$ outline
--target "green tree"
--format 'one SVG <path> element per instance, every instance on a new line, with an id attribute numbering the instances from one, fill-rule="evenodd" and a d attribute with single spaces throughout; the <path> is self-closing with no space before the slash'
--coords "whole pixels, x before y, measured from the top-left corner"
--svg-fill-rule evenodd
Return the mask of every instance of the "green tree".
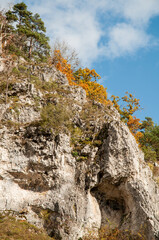
<path id="1" fill-rule="evenodd" d="M 12 30 L 13 30 L 11 25 L 9 24 L 5 15 L 4 11 L 0 11 L 0 56 L 4 55 L 5 53 L 5 52 L 7 45 L 9 45 L 12 40 L 14 36 L 14 34 Z"/>
<path id="2" fill-rule="evenodd" d="M 146 116 L 144 121 L 142 121 L 141 127 L 140 125 L 140 129 L 144 131 L 150 127 L 153 127 L 154 125 L 154 123 L 152 119 L 153 118 L 147 117 Z"/>
<path id="3" fill-rule="evenodd" d="M 25 57 L 32 58 L 42 60 L 46 59 L 48 57 L 50 48 L 49 43 L 49 38 L 45 35 L 46 31 L 46 29 L 43 22 L 40 17 L 37 13 L 33 15 L 33 13 L 29 11 L 28 10 L 26 5 L 22 2 L 14 5 L 12 10 L 10 10 L 6 13 L 6 17 L 9 23 L 13 25 L 14 27 L 15 25 L 14 30 L 17 35 L 18 39 L 16 46 L 21 51 L 17 54 L 24 55 Z M 14 52 L 14 47 L 13 50 Z"/>
<path id="4" fill-rule="evenodd" d="M 143 121 L 141 125 L 141 130 L 143 134 L 141 138 L 140 139 L 140 144 L 144 153 L 145 153 L 145 160 L 148 161 L 159 161 L 159 125 L 153 123 L 152 118 L 147 117 L 146 120 Z"/>

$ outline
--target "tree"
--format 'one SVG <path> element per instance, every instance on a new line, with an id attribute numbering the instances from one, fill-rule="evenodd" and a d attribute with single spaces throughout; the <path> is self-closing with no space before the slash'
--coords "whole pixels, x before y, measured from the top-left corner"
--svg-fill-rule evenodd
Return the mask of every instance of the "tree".
<path id="1" fill-rule="evenodd" d="M 136 111 L 140 109 L 139 99 L 136 98 L 131 94 L 127 92 L 126 91 L 126 95 L 124 97 L 120 98 L 117 96 L 112 95 L 111 98 L 112 98 L 112 102 L 115 108 L 117 109 L 121 116 L 121 120 L 125 122 L 138 143 L 139 143 L 139 140 L 142 136 L 142 134 L 140 130 L 141 128 L 141 124 L 140 119 L 138 119 L 134 116 L 133 115 Z M 120 106 L 119 103 L 121 100 L 122 102 L 122 104 Z"/>
<path id="2" fill-rule="evenodd" d="M 79 68 L 74 74 L 76 84 L 80 85 L 81 87 L 85 89 L 87 97 L 91 99 L 99 102 L 106 105 L 107 103 L 107 97 L 106 88 L 105 88 L 96 81 L 101 78 L 99 74 L 98 75 L 94 69 L 90 70 L 89 68 L 83 68 L 85 69 Z"/>
<path id="3" fill-rule="evenodd" d="M 130 116 L 131 116 L 138 110 L 142 108 L 140 108 L 139 99 L 135 98 L 131 93 L 126 92 L 126 95 L 124 97 L 120 98 L 117 96 L 112 95 L 111 98 L 112 98 L 112 102 L 114 106 L 119 112 L 121 116 L 121 119 L 125 122 L 127 123 L 129 120 Z M 120 100 L 121 102 L 122 100 L 122 104 L 120 105 L 118 104 Z M 124 106 L 121 105 L 124 104 Z"/>
<path id="4" fill-rule="evenodd" d="M 54 63 L 56 60 L 57 55 L 55 53 L 58 51 L 60 51 L 61 57 L 66 60 L 67 60 L 67 64 L 70 64 L 71 66 L 72 71 L 78 70 L 76 69 L 78 68 L 80 64 L 80 60 L 79 60 L 77 52 L 70 46 L 64 41 L 62 41 L 56 40 L 53 47 L 52 52 L 52 62 Z"/>
<path id="5" fill-rule="evenodd" d="M 3 51 L 3 43 L 4 39 L 5 35 L 4 37 L 5 33 L 6 20 L 5 15 L 4 17 L 2 10 L 0 13 L 0 55 L 2 55 Z"/>
<path id="6" fill-rule="evenodd" d="M 154 123 L 152 119 L 153 118 L 147 117 L 146 116 L 144 121 L 142 121 L 141 127 L 140 125 L 140 129 L 144 131 L 150 127 L 153 127 L 154 125 Z"/>
<path id="7" fill-rule="evenodd" d="M 0 11 L 0 55 L 2 56 L 4 53 L 6 49 L 7 45 L 9 45 L 11 40 L 13 39 L 14 35 L 13 31 L 12 33 L 12 28 L 9 24 L 6 18 L 4 11 Z"/>
<path id="8" fill-rule="evenodd" d="M 50 47 L 48 42 L 49 38 L 45 35 L 46 31 L 46 29 L 43 22 L 40 17 L 37 13 L 33 15 L 33 13 L 27 10 L 27 6 L 23 2 L 17 4 L 13 6 L 13 10 L 9 10 L 6 14 L 6 19 L 7 17 L 8 22 L 14 26 L 14 30 L 17 35 L 19 40 L 17 44 L 18 49 L 20 49 L 20 53 L 18 53 L 25 56 L 25 57 L 37 59 L 42 60 L 47 58 L 49 54 Z"/>
<path id="9" fill-rule="evenodd" d="M 159 161 L 159 125 L 155 124 L 154 123 L 150 117 L 146 117 L 144 121 L 142 122 L 141 127 L 142 136 L 139 141 L 142 149 L 145 154 L 145 160 L 148 161 Z"/>
<path id="10" fill-rule="evenodd" d="M 49 51 L 50 47 L 48 43 L 49 39 L 49 38 L 45 36 L 46 29 L 44 25 L 44 23 L 41 19 L 39 15 L 40 14 L 35 14 L 29 19 L 29 23 L 27 31 L 27 35 L 29 42 L 29 57 L 30 59 L 32 55 L 36 55 L 40 58 L 42 59 L 44 57 L 49 55 Z"/>
<path id="11" fill-rule="evenodd" d="M 67 78 L 70 85 L 76 85 L 75 80 L 73 73 L 73 71 L 71 67 L 71 63 L 70 65 L 65 58 L 63 58 L 61 53 L 60 50 L 55 50 L 54 52 L 53 65 L 60 71 L 64 74 L 65 74 Z"/>
<path id="12" fill-rule="evenodd" d="M 107 104 L 107 95 L 106 90 L 103 86 L 98 83 L 97 84 L 97 79 L 98 79 L 102 78 L 96 72 L 94 69 L 91 70 L 87 68 L 81 69 L 83 68 L 79 68 L 75 73 L 72 69 L 71 63 L 70 65 L 67 60 L 68 59 L 63 58 L 62 54 L 61 54 L 60 50 L 55 50 L 54 53 L 53 63 L 56 68 L 64 74 L 65 74 L 68 80 L 70 85 L 77 85 L 82 87 L 86 91 L 87 97 L 91 99 L 99 102 L 103 104 Z"/>

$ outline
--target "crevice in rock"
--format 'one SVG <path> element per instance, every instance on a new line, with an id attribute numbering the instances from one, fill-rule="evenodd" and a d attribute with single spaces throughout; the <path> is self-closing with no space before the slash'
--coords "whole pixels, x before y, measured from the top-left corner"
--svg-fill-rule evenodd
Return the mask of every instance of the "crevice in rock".
<path id="1" fill-rule="evenodd" d="M 43 226 L 46 230 L 49 236 L 54 238 L 57 240 L 61 240 L 63 239 L 60 230 L 62 226 L 63 230 L 63 231 L 66 235 L 70 233 L 70 223 L 71 221 L 70 216 L 67 216 L 67 218 L 63 218 L 62 213 L 61 215 L 59 207 L 58 202 L 54 204 L 54 209 L 52 210 L 48 208 L 45 208 L 34 206 L 31 207 L 33 212 L 35 212 L 39 218 L 43 221 Z"/>
<path id="2" fill-rule="evenodd" d="M 21 172 L 13 172 L 9 171 L 9 172 L 14 178 L 14 182 L 16 182 L 22 189 L 29 190 L 36 192 L 41 192 L 50 190 L 54 188 L 55 186 L 55 177 L 52 171 L 53 169 L 52 167 L 43 165 L 42 163 L 34 163 L 30 161 L 28 164 L 27 171 L 27 173 Z M 49 174 L 49 173 L 51 173 L 51 178 Z"/>
<path id="3" fill-rule="evenodd" d="M 122 192 L 122 191 L 119 190 L 117 186 L 111 184 L 107 181 L 103 183 L 98 185 L 91 189 L 91 193 L 96 199 L 99 205 L 99 206 L 101 213 L 101 224 L 102 226 L 111 224 L 112 226 L 116 226 L 120 228 L 122 226 L 124 217 L 126 215 L 128 215 L 128 211 L 127 213 L 128 208 L 126 204 L 126 201 Z M 102 174 L 100 171 L 99 175 L 99 179 L 102 178 Z"/>

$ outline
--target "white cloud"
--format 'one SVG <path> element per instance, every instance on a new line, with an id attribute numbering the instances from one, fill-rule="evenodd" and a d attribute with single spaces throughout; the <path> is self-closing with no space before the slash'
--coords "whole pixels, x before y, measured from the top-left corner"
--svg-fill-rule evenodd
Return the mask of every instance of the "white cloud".
<path id="1" fill-rule="evenodd" d="M 55 0 L 54 2 L 46 1 L 45 8 L 43 6 L 42 1 L 38 8 L 35 7 L 33 10 L 39 12 L 43 19 L 45 18 L 45 22 L 47 26 L 47 29 L 52 39 L 60 39 L 65 41 L 69 43 L 72 47 L 76 49 L 78 53 L 80 58 L 82 59 L 82 63 L 89 65 L 91 61 L 92 61 L 98 56 L 99 52 L 98 44 L 102 35 L 102 31 L 99 24 L 96 20 L 95 15 L 95 11 L 92 7 L 91 9 L 86 6 L 90 5 L 84 3 L 88 1 L 80 1 L 66 0 L 68 1 L 63 0 L 57 1 Z M 60 3 L 63 2 L 63 4 Z"/>
<path id="2" fill-rule="evenodd" d="M 13 2 L 13 0 L 6 0 L 8 1 L 4 0 L 0 0 L 0 10 L 7 9 L 14 4 L 12 4 Z"/>
<path id="3" fill-rule="evenodd" d="M 69 43 L 72 47 L 76 49 L 79 55 L 82 60 L 83 64 L 89 64 L 95 60 L 100 56 L 113 57 L 113 58 L 133 54 L 141 48 L 145 48 L 151 45 L 153 41 L 149 41 L 153 38 L 146 32 L 151 18 L 159 14 L 159 0 L 84 0 L 36 0 L 32 1 L 28 0 L 23 0 L 29 7 L 31 11 L 39 13 L 44 21 L 51 39 L 59 39 L 64 40 Z M 6 6 L 6 0 L 0 0 L 2 6 Z M 101 48 L 101 39 L 104 44 Z M 106 23 L 104 23 L 104 19 L 108 19 Z"/>
<path id="4" fill-rule="evenodd" d="M 123 24 L 118 24 L 109 30 L 109 41 L 106 47 L 105 48 L 105 53 L 107 57 L 113 58 L 135 53 L 138 49 L 143 48 L 149 45 L 150 43 L 151 37 L 145 33 L 142 29 L 135 28 L 131 25 L 130 24 L 122 23 Z"/>
<path id="5" fill-rule="evenodd" d="M 119 5 L 121 1 L 122 3 L 120 9 L 121 12 L 125 18 L 130 19 L 133 24 L 140 25 L 147 24 L 152 17 L 159 14 L 159 1 L 157 0 L 126 0 L 128 1 L 119 0 Z"/>

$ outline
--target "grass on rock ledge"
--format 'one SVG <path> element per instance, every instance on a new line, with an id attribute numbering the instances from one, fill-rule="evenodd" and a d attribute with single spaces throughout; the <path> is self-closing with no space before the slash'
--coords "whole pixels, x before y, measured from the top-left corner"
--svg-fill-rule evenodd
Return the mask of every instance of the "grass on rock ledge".
<path id="1" fill-rule="evenodd" d="M 45 230 L 41 230 L 34 226 L 23 220 L 16 220 L 14 217 L 10 216 L 3 216 L 1 213 L 0 215 L 0 240 L 40 240 L 54 240 L 54 239 L 49 237 L 44 231 Z"/>

